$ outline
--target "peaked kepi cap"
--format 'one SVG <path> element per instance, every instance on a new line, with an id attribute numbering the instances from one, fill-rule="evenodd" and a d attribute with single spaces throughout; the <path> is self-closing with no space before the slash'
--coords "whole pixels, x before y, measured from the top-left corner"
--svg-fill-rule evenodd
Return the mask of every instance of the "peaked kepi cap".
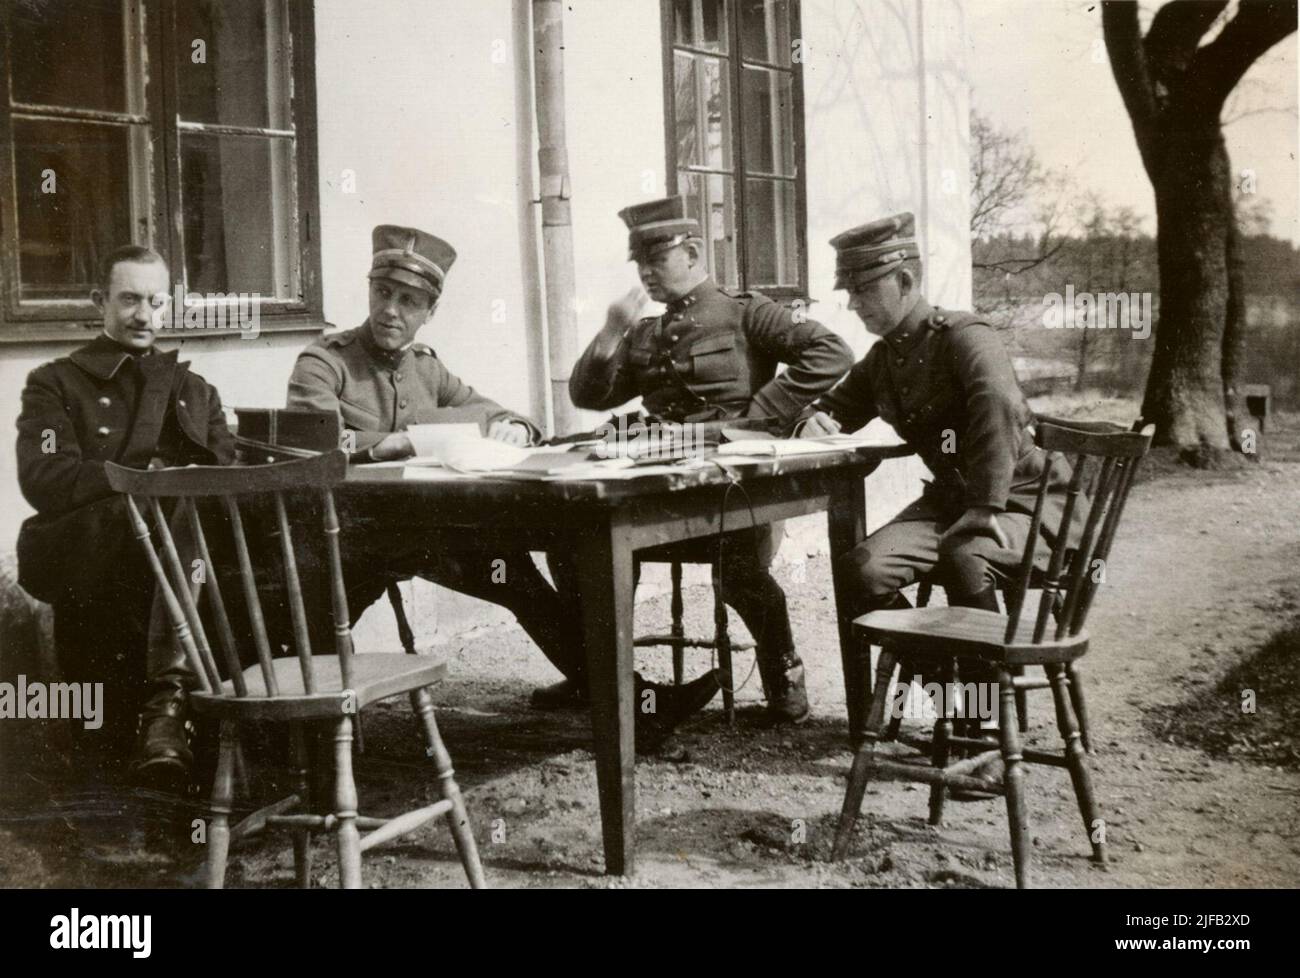
<path id="1" fill-rule="evenodd" d="M 391 225 L 378 225 L 372 231 L 372 267 L 368 278 L 387 278 L 431 293 L 436 297 L 441 293 L 445 277 L 457 256 L 453 247 L 438 237 L 417 229 Z"/>
<path id="2" fill-rule="evenodd" d="M 679 244 L 688 238 L 702 236 L 700 222 L 688 212 L 685 196 L 675 195 L 630 206 L 619 211 L 619 216 L 629 229 L 629 260 L 636 260 L 668 247 Z"/>
<path id="3" fill-rule="evenodd" d="M 893 271 L 906 259 L 921 257 L 915 235 L 915 222 L 913 213 L 904 212 L 850 229 L 832 238 L 830 243 L 836 250 L 836 277 L 834 289 L 848 289 L 866 284 Z"/>

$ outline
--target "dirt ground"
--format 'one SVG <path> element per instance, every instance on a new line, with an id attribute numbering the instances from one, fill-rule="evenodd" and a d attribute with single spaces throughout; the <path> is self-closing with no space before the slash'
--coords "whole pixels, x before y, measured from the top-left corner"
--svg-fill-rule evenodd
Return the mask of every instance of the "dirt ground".
<path id="1" fill-rule="evenodd" d="M 1293 887 L 1300 884 L 1300 753 L 1297 749 L 1296 660 L 1300 653 L 1300 424 L 1292 417 L 1271 440 L 1264 459 L 1239 471 L 1199 473 L 1161 464 L 1133 492 L 1105 585 L 1089 622 L 1094 643 L 1084 663 L 1096 747 L 1094 783 L 1107 824 L 1112 860 L 1106 869 L 1093 865 L 1066 772 L 1032 765 L 1027 778 L 1035 886 L 1043 887 Z M 521 631 L 514 627 L 463 638 L 446 648 L 452 676 L 438 694 L 440 722 L 467 799 L 490 884 L 501 887 L 1001 887 L 1013 884 L 1003 801 L 950 802 L 941 828 L 926 825 L 927 788 L 887 781 L 870 786 L 849 860 L 827 861 L 850 758 L 827 561 L 809 559 L 805 574 L 779 568 L 809 680 L 814 717 L 798 729 L 766 729 L 758 723 L 761 701 L 756 673 L 743 686 L 736 726 L 724 725 L 719 699 L 678 733 L 672 751 L 637 762 L 637 871 L 630 879 L 603 876 L 595 776 L 586 715 L 534 712 L 527 705 L 528 690 L 555 677 Z M 138 792 L 124 796 L 71 790 L 57 751 L 38 744 L 11 766 L 0 808 L 0 886 L 192 886 L 203 847 L 188 843 L 190 820 L 203 812 Z M 357 762 L 363 813 L 388 814 L 432 796 L 433 774 L 404 699 L 380 704 L 365 715 L 365 753 Z M 365 858 L 366 885 L 378 887 L 464 886 L 450 838 L 440 823 Z M 276 888 L 293 884 L 289 840 L 271 837 L 236 853 L 227 885 Z M 1048 693 L 1030 693 L 1030 745 L 1055 749 L 1058 741 Z M 250 749 L 271 773 L 257 788 L 271 798 L 281 776 L 275 743 Z M 707 634 L 709 593 L 694 587 L 686 595 L 693 633 Z M 639 630 L 662 627 L 668 603 L 660 598 L 637 605 Z M 336 885 L 337 873 L 328 841 L 316 846 L 318 883 Z M 639 650 L 638 665 L 651 678 L 667 676 L 668 654 Z M 1257 713 L 1241 713 L 1245 684 L 1253 682 Z M 737 680 L 749 673 L 749 653 L 738 657 Z M 697 673 L 709 664 L 703 652 L 689 666 Z"/>

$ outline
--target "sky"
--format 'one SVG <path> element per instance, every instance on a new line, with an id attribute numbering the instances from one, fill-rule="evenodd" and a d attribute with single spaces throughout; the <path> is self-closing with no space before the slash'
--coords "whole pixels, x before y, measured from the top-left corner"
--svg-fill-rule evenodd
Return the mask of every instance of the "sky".
<path id="1" fill-rule="evenodd" d="M 973 109 L 990 118 L 999 129 L 1023 133 L 1043 164 L 1069 174 L 1079 189 L 1095 191 L 1109 205 L 1129 206 L 1146 218 L 1144 230 L 1155 232 L 1154 202 L 1150 184 L 1141 164 L 1131 128 L 1103 49 L 1099 3 L 1070 0 L 968 0 L 969 67 Z M 1293 33 L 1253 65 L 1228 103 L 1225 120 L 1245 111 L 1251 113 L 1225 126 L 1225 136 L 1234 171 L 1255 170 L 1257 195 L 1271 202 L 1272 234 L 1300 244 L 1300 168 L 1297 108 L 1297 35 Z M 1159 3 L 1143 3 L 1143 30 Z"/>

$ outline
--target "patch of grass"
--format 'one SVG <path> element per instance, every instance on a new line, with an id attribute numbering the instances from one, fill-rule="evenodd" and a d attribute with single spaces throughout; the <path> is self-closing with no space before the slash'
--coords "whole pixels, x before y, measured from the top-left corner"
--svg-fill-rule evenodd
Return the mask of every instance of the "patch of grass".
<path id="1" fill-rule="evenodd" d="M 1169 715 L 1150 720 L 1157 735 L 1179 744 L 1194 746 L 1216 755 L 1300 770 L 1300 726 L 1295 722 L 1300 715 L 1300 615 L 1296 615 L 1248 657 L 1231 668 L 1213 687 L 1197 693 Z M 1242 704 L 1253 705 L 1254 712 L 1244 712 Z M 1294 613 L 1295 601 L 1287 601 L 1288 609 Z"/>

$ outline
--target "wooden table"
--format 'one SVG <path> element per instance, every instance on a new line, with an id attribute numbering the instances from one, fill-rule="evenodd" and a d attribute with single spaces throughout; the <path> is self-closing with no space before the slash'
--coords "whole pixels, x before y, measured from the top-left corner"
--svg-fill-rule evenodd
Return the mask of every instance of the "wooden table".
<path id="1" fill-rule="evenodd" d="M 399 515 L 404 527 L 434 532 L 450 546 L 572 552 L 583 599 L 583 623 L 606 868 L 612 874 L 632 874 L 634 867 L 634 805 L 633 552 L 643 548 L 717 533 L 724 487 L 734 478 L 744 486 L 757 526 L 826 510 L 832 561 L 865 538 L 865 478 L 883 459 L 911 454 L 904 445 L 848 448 L 831 453 L 745 461 L 727 460 L 727 472 L 715 466 L 651 472 L 631 480 L 531 481 L 497 477 L 409 479 L 400 467 L 355 466 L 338 492 L 340 497 L 363 507 L 367 520 Z M 853 667 L 849 623 L 844 614 L 844 583 L 837 575 L 834 582 L 850 727 L 855 726 L 861 697 Z M 740 491 L 730 493 L 725 528 L 740 529 L 750 525 L 749 507 Z"/>

